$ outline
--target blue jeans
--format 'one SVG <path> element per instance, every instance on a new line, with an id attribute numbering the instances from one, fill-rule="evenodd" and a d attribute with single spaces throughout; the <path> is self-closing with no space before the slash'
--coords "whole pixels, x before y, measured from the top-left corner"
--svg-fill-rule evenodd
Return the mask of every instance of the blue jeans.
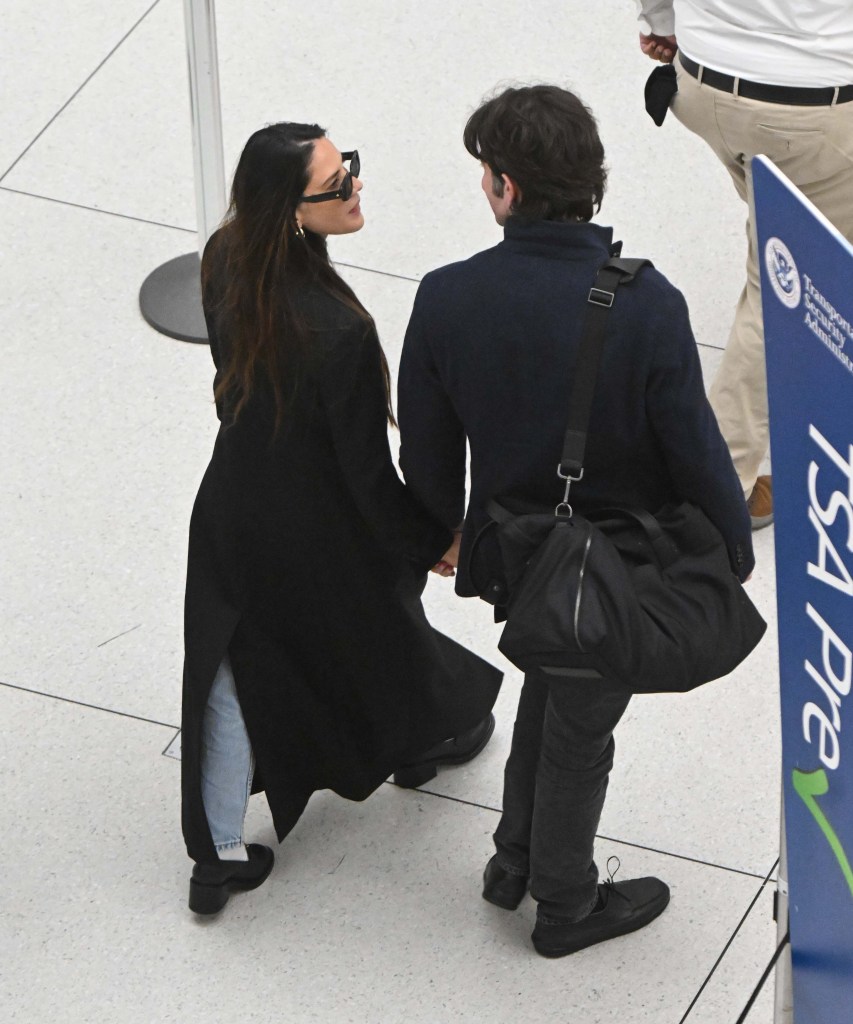
<path id="1" fill-rule="evenodd" d="M 254 758 L 237 696 L 234 679 L 227 653 L 218 670 L 211 688 L 202 726 L 202 798 L 213 842 L 217 851 L 243 847 L 243 825 L 254 773 Z"/>

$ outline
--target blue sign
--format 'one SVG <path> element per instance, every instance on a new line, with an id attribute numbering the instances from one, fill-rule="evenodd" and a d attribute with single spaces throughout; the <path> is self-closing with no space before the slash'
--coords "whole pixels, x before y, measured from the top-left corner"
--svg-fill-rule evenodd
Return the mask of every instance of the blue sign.
<path id="1" fill-rule="evenodd" d="M 853 1019 L 853 699 L 850 695 L 853 678 L 853 247 L 766 158 L 757 156 L 752 165 L 769 394 L 774 497 L 783 753 L 795 1023 L 800 1024 L 849 1024 Z"/>

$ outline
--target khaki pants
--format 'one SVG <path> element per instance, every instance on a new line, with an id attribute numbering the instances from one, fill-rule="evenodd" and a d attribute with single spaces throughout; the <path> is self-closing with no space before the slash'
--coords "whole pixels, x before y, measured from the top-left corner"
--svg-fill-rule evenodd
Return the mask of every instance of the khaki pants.
<path id="1" fill-rule="evenodd" d="M 751 175 L 750 158 L 760 153 L 769 157 L 779 168 L 849 240 L 853 241 L 853 101 L 835 106 L 811 107 L 782 105 L 737 97 L 700 83 L 684 71 L 677 59 L 678 93 L 672 105 L 673 113 L 685 126 L 706 141 L 729 172 L 740 197 L 748 202 Z M 710 401 L 729 449 L 746 496 L 750 494 L 769 445 L 768 410 L 758 261 L 753 226 L 748 219 L 747 281 L 737 305 L 735 319 L 720 366 L 710 391 Z"/>

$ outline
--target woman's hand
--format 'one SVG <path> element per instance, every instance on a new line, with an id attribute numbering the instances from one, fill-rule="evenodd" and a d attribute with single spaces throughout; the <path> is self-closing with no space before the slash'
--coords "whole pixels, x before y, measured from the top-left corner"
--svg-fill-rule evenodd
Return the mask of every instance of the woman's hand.
<path id="1" fill-rule="evenodd" d="M 451 546 L 441 559 L 430 571 L 444 577 L 451 577 L 455 576 L 455 570 L 458 564 L 459 553 L 459 549 L 461 538 L 461 532 L 454 532 L 454 538 Z"/>

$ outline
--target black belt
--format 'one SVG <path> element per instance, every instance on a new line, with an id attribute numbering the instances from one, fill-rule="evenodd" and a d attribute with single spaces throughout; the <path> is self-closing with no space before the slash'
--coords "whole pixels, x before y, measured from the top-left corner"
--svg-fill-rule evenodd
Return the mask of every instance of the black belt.
<path id="1" fill-rule="evenodd" d="M 701 74 L 701 82 L 714 88 L 729 93 L 734 93 L 737 84 L 737 96 L 771 103 L 801 106 L 826 106 L 853 101 L 853 83 L 837 88 L 832 87 L 812 88 L 783 86 L 753 82 L 742 78 L 738 78 L 701 66 L 680 52 L 679 59 L 685 71 L 693 77 L 699 79 Z"/>

